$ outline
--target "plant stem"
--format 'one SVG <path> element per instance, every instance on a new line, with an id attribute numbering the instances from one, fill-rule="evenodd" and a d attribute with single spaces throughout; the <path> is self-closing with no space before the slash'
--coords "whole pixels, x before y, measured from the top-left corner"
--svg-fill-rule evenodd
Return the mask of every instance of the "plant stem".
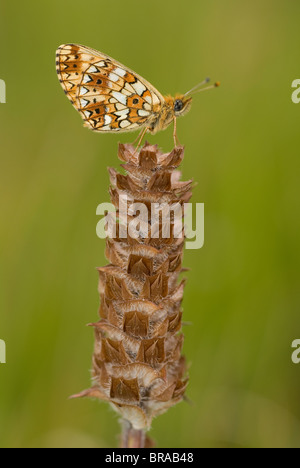
<path id="1" fill-rule="evenodd" d="M 145 448 L 146 436 L 145 431 L 143 430 L 137 430 L 133 428 L 131 424 L 127 421 L 123 420 L 125 421 L 122 421 L 122 448 Z"/>

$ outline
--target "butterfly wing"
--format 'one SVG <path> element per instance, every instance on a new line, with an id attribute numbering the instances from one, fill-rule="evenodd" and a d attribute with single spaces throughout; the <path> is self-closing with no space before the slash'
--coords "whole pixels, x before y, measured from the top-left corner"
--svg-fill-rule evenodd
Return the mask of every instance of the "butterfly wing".
<path id="1" fill-rule="evenodd" d="M 148 124 L 164 103 L 164 98 L 152 85 L 134 72 L 110 57 L 97 51 L 81 45 L 67 44 L 59 47 L 56 56 L 56 64 L 58 77 L 66 95 L 85 121 L 85 125 L 93 130 L 101 132 L 131 131 Z"/>

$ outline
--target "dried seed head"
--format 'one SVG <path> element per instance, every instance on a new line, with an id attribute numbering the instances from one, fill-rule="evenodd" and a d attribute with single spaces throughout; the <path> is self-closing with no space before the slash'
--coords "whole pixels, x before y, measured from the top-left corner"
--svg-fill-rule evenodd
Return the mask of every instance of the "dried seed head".
<path id="1" fill-rule="evenodd" d="M 190 199 L 192 181 L 180 182 L 180 173 L 177 169 L 183 159 L 183 147 L 178 147 L 168 154 L 161 153 L 157 147 L 147 144 L 137 153 L 132 145 L 119 145 L 119 158 L 126 163 L 122 166 L 126 171 L 126 175 L 119 174 L 113 169 L 109 170 L 111 185 L 111 199 L 120 217 L 119 206 L 120 197 L 125 194 L 130 203 L 143 202 L 149 211 L 149 221 L 145 226 L 148 236 L 135 238 L 129 235 L 123 239 L 118 231 L 115 238 L 106 238 L 106 256 L 111 264 L 99 269 L 99 289 L 101 300 L 100 321 L 92 325 L 95 329 L 95 348 L 93 358 L 93 387 L 75 396 L 89 396 L 108 401 L 117 412 L 137 430 L 150 427 L 152 419 L 182 400 L 187 384 L 185 359 L 181 354 L 183 339 L 181 325 L 184 282 L 178 283 L 179 276 L 182 271 L 182 258 L 184 243 L 184 235 L 180 238 L 174 236 L 174 223 L 171 218 L 171 226 L 169 239 L 162 236 L 163 220 L 151 218 L 151 204 L 164 202 L 170 206 L 174 203 L 184 204 Z M 119 231 L 123 220 L 119 217 Z"/>

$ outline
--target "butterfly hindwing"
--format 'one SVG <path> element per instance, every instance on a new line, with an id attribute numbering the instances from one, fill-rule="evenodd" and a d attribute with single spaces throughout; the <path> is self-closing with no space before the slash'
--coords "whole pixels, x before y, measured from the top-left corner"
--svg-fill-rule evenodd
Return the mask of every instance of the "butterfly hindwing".
<path id="1" fill-rule="evenodd" d="M 87 126 L 96 131 L 104 132 L 123 131 L 130 131 L 146 125 L 151 120 L 156 108 L 163 104 L 164 99 L 158 91 L 149 83 L 141 77 L 110 57 L 87 47 L 71 44 L 59 46 L 56 62 L 58 77 L 66 94 L 74 106 L 80 113 Z"/>

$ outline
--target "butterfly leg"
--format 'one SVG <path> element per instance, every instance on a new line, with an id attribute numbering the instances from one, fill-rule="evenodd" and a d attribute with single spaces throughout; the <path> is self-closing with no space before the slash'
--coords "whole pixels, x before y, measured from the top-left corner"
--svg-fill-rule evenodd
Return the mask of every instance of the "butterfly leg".
<path id="1" fill-rule="evenodd" d="M 137 141 L 138 141 L 138 142 L 136 146 L 136 151 L 137 151 L 148 129 L 146 126 L 140 133 L 137 138 L 134 142 L 133 145 L 135 145 Z"/>
<path id="2" fill-rule="evenodd" d="M 174 144 L 175 148 L 177 146 L 181 146 L 178 139 L 177 134 L 177 121 L 175 115 L 174 118 L 174 127 L 173 134 Z"/>

